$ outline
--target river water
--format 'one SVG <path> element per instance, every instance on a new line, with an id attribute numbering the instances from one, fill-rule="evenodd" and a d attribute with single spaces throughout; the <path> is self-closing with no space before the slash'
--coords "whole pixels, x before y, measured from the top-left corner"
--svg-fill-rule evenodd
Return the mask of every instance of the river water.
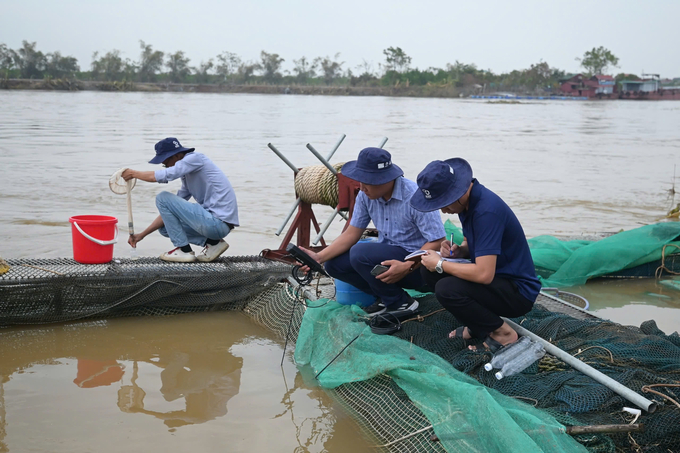
<path id="1" fill-rule="evenodd" d="M 0 91 L 0 146 L 1 170 L 0 257 L 72 257 L 69 216 L 95 214 L 116 216 L 123 227 L 127 220 L 125 197 L 112 194 L 108 187 L 109 176 L 122 166 L 149 171 L 154 142 L 169 135 L 207 155 L 227 173 L 238 196 L 241 226 L 228 237 L 231 255 L 253 255 L 266 248 L 277 248 L 282 238 L 274 235 L 294 200 L 293 173 L 266 145 L 275 144 L 298 168 L 319 163 L 304 145 L 310 143 L 325 156 L 343 133 L 348 135 L 331 162 L 354 160 L 360 148 L 378 145 L 385 136 L 394 161 L 412 180 L 430 160 L 460 156 L 470 161 L 476 177 L 511 205 L 529 237 L 546 234 L 568 237 L 606 234 L 655 222 L 680 200 L 670 198 L 675 165 L 680 164 L 680 102 L 638 102 L 542 101 L 511 104 L 477 100 L 217 94 Z M 160 318 L 124 319 L 2 331 L 0 354 L 0 426 L 0 451 L 137 451 L 153 449 L 168 451 L 318 451 L 341 452 L 369 451 L 371 443 L 360 436 L 357 426 L 321 391 L 303 383 L 289 355 L 279 368 L 284 343 L 237 312 Z M 592 282 L 570 290 L 589 298 L 593 313 L 632 326 L 652 318 L 668 334 L 680 326 L 680 293 L 648 280 Z M 179 182 L 162 185 L 139 182 L 131 195 L 136 231 L 141 231 L 157 215 L 153 198 L 160 190 L 178 190 Z M 154 233 L 138 245 L 138 255 L 155 256 L 171 248 L 169 241 Z M 330 215 L 332 209 L 320 205 L 314 208 L 321 223 Z M 128 257 L 130 249 L 122 240 L 115 248 L 115 256 Z M 342 224 L 335 220 L 326 236 L 331 241 L 341 230 Z"/>

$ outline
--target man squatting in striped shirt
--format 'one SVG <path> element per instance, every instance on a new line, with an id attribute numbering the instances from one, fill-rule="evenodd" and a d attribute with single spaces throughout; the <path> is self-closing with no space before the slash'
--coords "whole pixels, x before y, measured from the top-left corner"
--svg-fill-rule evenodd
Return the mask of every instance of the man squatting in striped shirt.
<path id="1" fill-rule="evenodd" d="M 350 225 L 339 237 L 323 250 L 317 253 L 305 250 L 313 259 L 324 265 L 329 275 L 376 297 L 375 303 L 363 309 L 371 316 L 383 313 L 417 309 L 419 303 L 407 294 L 404 289 L 424 290 L 426 285 L 421 273 L 414 270 L 420 265 L 419 261 L 403 261 L 404 257 L 418 249 L 438 251 L 446 235 L 439 211 L 421 212 L 411 207 L 409 202 L 412 195 L 418 188 L 416 183 L 403 177 L 403 171 L 391 162 L 391 153 L 379 148 L 365 148 L 360 152 L 357 160 L 348 162 L 342 167 L 341 174 L 359 182 L 361 190 L 357 196 Z M 379 233 L 378 242 L 359 242 L 364 231 L 372 220 Z M 376 276 L 370 273 L 377 264 L 388 266 L 388 271 Z"/>

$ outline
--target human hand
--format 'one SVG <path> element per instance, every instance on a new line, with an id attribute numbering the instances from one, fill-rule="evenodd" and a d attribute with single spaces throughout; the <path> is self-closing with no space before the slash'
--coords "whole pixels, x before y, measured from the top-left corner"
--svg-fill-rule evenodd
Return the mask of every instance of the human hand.
<path id="1" fill-rule="evenodd" d="M 130 235 L 128 239 L 128 243 L 134 248 L 136 248 L 137 243 L 141 241 L 141 240 L 145 237 L 140 234 L 132 234 L 134 235 Z"/>
<path id="2" fill-rule="evenodd" d="M 404 278 L 408 274 L 411 267 L 413 263 L 409 261 L 404 262 L 397 260 L 387 260 L 380 263 L 385 266 L 389 266 L 389 269 L 383 273 L 375 277 L 384 283 L 388 284 L 392 284 L 397 282 Z"/>
<path id="3" fill-rule="evenodd" d="M 440 257 L 435 251 L 428 250 L 427 254 L 422 256 L 421 261 L 422 265 L 426 267 L 430 272 L 434 272 L 436 266 L 440 259 Z"/>
<path id="4" fill-rule="evenodd" d="M 440 252 L 441 256 L 446 257 L 454 258 L 458 256 L 461 251 L 460 246 L 447 240 L 441 243 Z"/>
<path id="5" fill-rule="evenodd" d="M 299 247 L 299 249 L 306 253 L 308 255 L 315 261 L 320 264 L 322 264 L 319 257 L 319 254 L 311 250 L 309 250 L 303 247 Z M 309 266 L 304 265 L 300 269 L 301 271 L 305 273 L 309 272 L 310 270 Z"/>
<path id="6" fill-rule="evenodd" d="M 121 177 L 126 181 L 128 181 L 135 178 L 134 173 L 135 175 L 135 170 L 134 170 L 127 168 L 122 172 Z"/>

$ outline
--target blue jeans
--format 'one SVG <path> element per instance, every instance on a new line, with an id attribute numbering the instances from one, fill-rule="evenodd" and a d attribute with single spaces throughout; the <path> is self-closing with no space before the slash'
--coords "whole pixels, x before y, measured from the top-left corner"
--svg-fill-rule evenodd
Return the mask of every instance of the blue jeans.
<path id="1" fill-rule="evenodd" d="M 360 290 L 381 298 L 386 307 L 394 307 L 407 302 L 407 295 L 403 288 L 420 290 L 425 288 L 425 282 L 420 272 L 416 271 L 412 272 L 395 284 L 387 284 L 374 277 L 370 272 L 374 266 L 384 261 L 393 259 L 402 261 L 409 252 L 400 247 L 382 243 L 366 242 L 360 242 L 351 247 L 349 251 L 324 263 L 325 268 L 329 275 L 339 280 L 346 282 Z"/>
<path id="2" fill-rule="evenodd" d="M 214 216 L 197 203 L 192 203 L 170 192 L 164 191 L 156 196 L 156 205 L 165 225 L 159 229 L 160 234 L 170 238 L 175 247 L 181 247 L 191 243 L 200 246 L 205 246 L 207 239 L 219 240 L 227 236 L 231 230 L 227 224 Z"/>

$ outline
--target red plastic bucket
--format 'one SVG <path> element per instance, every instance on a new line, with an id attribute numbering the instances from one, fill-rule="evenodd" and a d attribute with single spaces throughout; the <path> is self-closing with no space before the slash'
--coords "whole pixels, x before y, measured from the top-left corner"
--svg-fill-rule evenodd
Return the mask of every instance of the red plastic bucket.
<path id="1" fill-rule="evenodd" d="M 107 263 L 112 260 L 114 245 L 117 240 L 118 230 L 116 225 L 119 219 L 109 216 L 89 215 L 71 216 L 69 220 L 72 226 L 72 236 L 74 260 L 80 263 L 87 264 L 98 264 Z"/>

